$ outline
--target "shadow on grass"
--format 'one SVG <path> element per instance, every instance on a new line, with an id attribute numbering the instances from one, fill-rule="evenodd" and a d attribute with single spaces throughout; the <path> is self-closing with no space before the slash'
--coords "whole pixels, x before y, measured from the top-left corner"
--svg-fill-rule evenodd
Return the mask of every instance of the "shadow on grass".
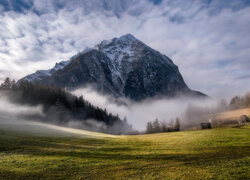
<path id="1" fill-rule="evenodd" d="M 135 148 L 123 147 L 106 148 L 106 147 L 102 148 L 94 149 L 90 147 L 78 148 L 75 149 L 73 148 L 62 151 L 57 149 L 47 149 L 43 147 L 33 146 L 26 149 L 25 148 L 20 151 L 16 151 L 11 153 L 24 155 L 41 156 L 52 156 L 69 157 L 73 158 L 94 160 L 103 161 L 109 160 L 112 161 L 121 161 L 128 160 L 135 161 L 133 160 L 140 161 L 177 161 L 185 163 L 193 164 L 193 165 L 201 163 L 209 163 L 209 161 L 215 162 L 223 160 L 231 160 L 244 158 L 249 157 L 250 151 L 250 147 L 240 146 L 232 146 L 213 148 L 203 149 L 202 151 L 194 150 L 190 153 L 176 153 L 164 151 L 164 152 L 159 151 L 154 153 L 153 151 L 148 152 L 145 150 Z"/>
<path id="2" fill-rule="evenodd" d="M 160 145 L 158 145 L 160 149 L 155 148 L 147 149 L 152 144 L 149 142 L 116 142 L 110 139 L 81 138 L 61 138 L 41 137 L 19 136 L 6 134 L 0 138 L 0 152 L 7 154 L 31 155 L 34 156 L 56 156 L 86 159 L 118 161 L 124 160 L 157 161 L 161 160 L 166 161 L 180 161 L 184 163 L 192 163 L 214 161 L 212 162 L 228 159 L 228 160 L 249 157 L 250 151 L 250 146 L 235 146 L 215 147 L 213 148 L 209 147 L 201 149 L 195 148 L 181 150 L 177 152 L 169 151 L 165 149 Z"/>
<path id="3" fill-rule="evenodd" d="M 98 174 L 105 170 L 106 172 L 105 166 L 110 167 L 110 170 L 117 166 L 121 166 L 125 168 L 131 169 L 146 168 L 142 170 L 145 171 L 151 168 L 156 168 L 156 166 L 152 166 L 152 164 L 157 165 L 157 170 L 163 166 L 173 163 L 187 167 L 194 167 L 201 168 L 216 164 L 222 164 L 227 161 L 241 159 L 249 157 L 250 153 L 250 147 L 248 144 L 236 146 L 232 145 L 213 147 L 202 148 L 197 145 L 192 148 L 191 146 L 182 146 L 185 148 L 177 147 L 178 151 L 174 151 L 174 147 L 167 147 L 162 144 L 156 144 L 149 142 L 145 142 L 135 141 L 131 142 L 127 141 L 118 141 L 110 139 L 78 138 L 61 138 L 31 137 L 11 135 L 6 134 L 0 137 L 0 152 L 11 156 L 7 157 L 11 159 L 12 155 L 23 155 L 34 156 L 45 160 L 42 165 L 38 164 L 37 167 L 48 166 L 36 172 L 32 171 L 18 174 L 14 171 L 10 171 L 7 169 L 0 170 L 0 177 L 6 179 L 41 179 L 45 178 L 58 179 L 57 175 L 66 179 L 74 177 L 80 172 L 85 177 L 87 177 L 94 173 L 93 169 L 98 169 Z M 55 160 L 51 160 L 50 157 L 60 157 Z M 71 171 L 74 174 L 66 174 Z"/>

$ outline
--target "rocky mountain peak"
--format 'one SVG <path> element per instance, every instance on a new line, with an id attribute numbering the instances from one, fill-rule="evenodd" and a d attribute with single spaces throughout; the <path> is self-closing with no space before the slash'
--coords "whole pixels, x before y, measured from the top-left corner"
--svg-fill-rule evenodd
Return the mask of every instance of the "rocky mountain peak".
<path id="1" fill-rule="evenodd" d="M 102 48 L 103 48 L 107 46 L 109 46 L 113 44 L 114 45 L 118 44 L 122 44 L 124 46 L 129 46 L 135 41 L 139 41 L 139 40 L 135 38 L 132 34 L 127 34 L 125 35 L 124 35 L 118 38 L 114 38 L 109 40 L 105 40 L 101 42 L 101 43 L 97 45 L 97 47 Z"/>
<path id="2" fill-rule="evenodd" d="M 34 82 L 39 82 L 45 84 L 50 84 L 65 88 L 74 89 L 84 86 L 93 85 L 96 89 L 102 93 L 107 93 L 112 95 L 115 97 L 127 97 L 134 100 L 140 100 L 151 97 L 158 96 L 162 96 L 172 97 L 180 94 L 205 97 L 204 94 L 189 89 L 182 77 L 177 67 L 170 58 L 151 48 L 130 34 L 126 34 L 118 38 L 114 38 L 110 40 L 105 40 L 98 44 L 92 48 L 87 48 L 71 58 L 70 60 L 59 63 L 52 69 L 43 71 L 39 71 L 22 79 Z"/>

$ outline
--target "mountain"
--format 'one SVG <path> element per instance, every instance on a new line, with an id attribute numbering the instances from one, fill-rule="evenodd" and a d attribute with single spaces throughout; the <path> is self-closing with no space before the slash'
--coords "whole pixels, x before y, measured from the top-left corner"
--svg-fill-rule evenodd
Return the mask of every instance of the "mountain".
<path id="1" fill-rule="evenodd" d="M 177 67 L 170 58 L 151 48 L 130 34 L 127 34 L 118 38 L 114 38 L 110 40 L 105 40 L 98 44 L 92 48 L 88 48 L 73 57 L 68 61 L 64 61 L 58 64 L 53 68 L 49 70 L 38 71 L 21 79 L 21 81 L 26 80 L 30 82 L 37 82 L 43 84 L 47 84 L 70 89 L 74 89 L 88 85 L 92 86 L 100 92 L 110 94 L 116 97 L 126 97 L 135 100 L 142 100 L 150 97 L 161 96 L 172 97 L 181 94 L 199 97 L 206 97 L 205 94 L 189 89 L 182 77 Z"/>

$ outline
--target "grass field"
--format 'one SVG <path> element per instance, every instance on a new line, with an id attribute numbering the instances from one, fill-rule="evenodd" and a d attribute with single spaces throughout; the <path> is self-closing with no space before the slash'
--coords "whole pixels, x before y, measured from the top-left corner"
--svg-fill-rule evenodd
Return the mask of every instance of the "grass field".
<path id="1" fill-rule="evenodd" d="M 49 137 L 12 132 L 4 130 L 0 130 L 0 179 L 250 179 L 250 125 L 245 126 L 229 127 L 197 131 L 188 131 L 148 135 L 126 136 L 103 136 L 89 133 L 85 136 L 82 134 L 78 136 L 65 136 L 60 137 L 54 136 Z"/>
<path id="2" fill-rule="evenodd" d="M 215 115 L 215 119 L 226 120 L 237 120 L 241 117 L 239 116 L 245 115 L 249 117 L 250 117 L 250 108 L 246 108 L 242 109 L 238 109 L 236 110 L 227 111 L 220 113 L 219 113 Z"/>

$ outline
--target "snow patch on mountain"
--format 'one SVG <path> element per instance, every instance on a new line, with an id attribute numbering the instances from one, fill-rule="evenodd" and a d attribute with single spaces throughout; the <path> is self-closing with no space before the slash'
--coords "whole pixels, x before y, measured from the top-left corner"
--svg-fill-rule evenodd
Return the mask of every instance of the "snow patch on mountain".
<path id="1" fill-rule="evenodd" d="M 110 67 L 112 74 L 112 79 L 114 83 L 118 86 L 122 84 L 124 84 L 124 80 L 121 74 L 121 70 L 123 69 L 122 64 L 125 61 L 133 61 L 135 53 L 138 53 L 136 48 L 134 47 L 135 43 L 139 43 L 144 44 L 129 33 L 118 38 L 114 38 L 109 40 L 105 40 L 103 41 L 99 44 L 94 47 L 97 50 L 105 54 L 110 60 Z"/>
<path id="2" fill-rule="evenodd" d="M 130 34 L 126 34 L 126 35 L 119 37 L 121 38 L 116 38 L 109 40 L 102 41 L 102 42 L 94 47 L 98 48 L 96 49 L 102 52 L 107 56 L 108 56 L 111 61 L 117 66 L 120 66 L 123 59 L 125 57 L 132 60 L 132 58 L 135 52 L 134 53 L 135 49 L 133 47 L 133 43 L 138 42 L 140 42 L 134 36 Z"/>

